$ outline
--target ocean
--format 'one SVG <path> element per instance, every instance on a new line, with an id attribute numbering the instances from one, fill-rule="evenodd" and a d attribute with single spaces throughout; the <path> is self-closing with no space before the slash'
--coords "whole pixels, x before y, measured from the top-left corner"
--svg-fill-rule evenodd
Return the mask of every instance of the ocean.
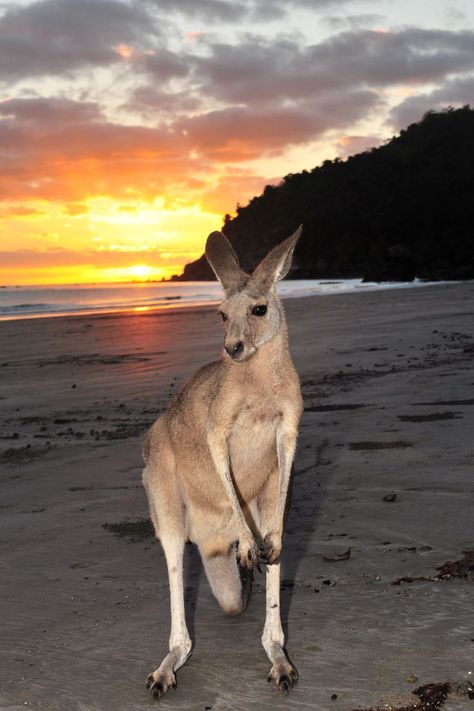
<path id="1" fill-rule="evenodd" d="M 30 286 L 0 287 L 0 320 L 9 320 L 71 315 L 125 312 L 147 312 L 153 310 L 218 303 L 222 297 L 222 291 L 218 282 L 164 282 L 160 283 L 133 283 L 125 284 L 91 285 Z M 284 298 L 294 298 L 313 295 L 325 295 L 358 291 L 367 291 L 402 288 L 415 288 L 431 283 L 417 281 L 410 283 L 362 283 L 361 279 L 329 280 L 285 280 L 278 285 L 278 293 Z"/>

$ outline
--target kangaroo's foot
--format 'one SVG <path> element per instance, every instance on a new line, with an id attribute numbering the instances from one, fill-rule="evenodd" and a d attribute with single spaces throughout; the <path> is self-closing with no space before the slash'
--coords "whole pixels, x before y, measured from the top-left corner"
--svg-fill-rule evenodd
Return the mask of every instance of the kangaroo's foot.
<path id="1" fill-rule="evenodd" d="M 291 688 L 295 686 L 298 680 L 298 672 L 285 656 L 282 649 L 282 655 L 273 665 L 268 676 L 267 681 L 270 682 L 274 681 L 280 693 L 284 695 L 288 695 Z"/>
<path id="2" fill-rule="evenodd" d="M 147 678 L 146 687 L 150 692 L 151 696 L 155 699 L 158 699 L 166 693 L 171 686 L 174 690 L 176 687 L 176 679 L 174 673 L 170 670 L 161 672 L 157 670 L 151 673 Z"/>
<path id="3" fill-rule="evenodd" d="M 147 676 L 146 687 L 154 699 L 159 699 L 171 688 L 175 689 L 177 685 L 174 670 L 182 666 L 190 654 L 185 652 L 184 662 L 183 657 L 182 649 L 172 649 L 158 668 Z"/>

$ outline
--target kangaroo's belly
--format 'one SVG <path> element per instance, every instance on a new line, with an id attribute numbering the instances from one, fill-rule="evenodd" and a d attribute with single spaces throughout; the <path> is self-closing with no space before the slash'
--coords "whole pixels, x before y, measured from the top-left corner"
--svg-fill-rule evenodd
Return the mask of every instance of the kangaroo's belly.
<path id="1" fill-rule="evenodd" d="M 278 465 L 276 442 L 277 427 L 282 417 L 277 410 L 262 408 L 261 409 L 244 411 L 236 420 L 229 441 L 229 447 L 232 472 L 236 488 L 241 499 L 248 502 L 258 494 L 271 473 Z"/>

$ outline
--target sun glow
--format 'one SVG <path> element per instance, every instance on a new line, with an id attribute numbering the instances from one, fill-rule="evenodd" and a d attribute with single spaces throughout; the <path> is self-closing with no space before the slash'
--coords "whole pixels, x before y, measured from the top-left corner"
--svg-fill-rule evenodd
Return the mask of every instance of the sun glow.
<path id="1" fill-rule="evenodd" d="M 156 197 L 148 201 L 129 197 L 118 199 L 111 196 L 96 196 L 74 203 L 39 201 L 32 201 L 19 205 L 12 203 L 5 215 L 0 216 L 0 285 L 38 284 L 93 283 L 162 280 L 182 272 L 184 265 L 202 255 L 207 234 L 222 226 L 222 215 L 196 203 L 175 205 L 166 203 L 164 197 Z"/>
<path id="2" fill-rule="evenodd" d="M 146 265 L 135 265 L 128 268 L 128 272 L 129 272 L 131 276 L 143 279 L 149 278 L 155 272 L 161 270 L 154 270 L 150 267 Z"/>

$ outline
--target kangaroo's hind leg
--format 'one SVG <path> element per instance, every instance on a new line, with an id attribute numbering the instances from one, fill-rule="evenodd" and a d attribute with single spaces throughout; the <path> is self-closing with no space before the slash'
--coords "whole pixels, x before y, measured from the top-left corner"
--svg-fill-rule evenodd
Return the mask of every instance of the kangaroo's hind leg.
<path id="1" fill-rule="evenodd" d="M 154 698 L 159 698 L 171 687 L 175 688 L 176 681 L 174 672 L 184 665 L 190 655 L 192 645 L 187 628 L 185 618 L 183 583 L 183 559 L 184 541 L 177 538 L 164 537 L 161 541 L 165 552 L 168 570 L 170 591 L 171 617 L 171 632 L 169 642 L 169 652 L 158 668 L 150 674 L 147 680 L 147 687 Z"/>
<path id="2" fill-rule="evenodd" d="M 285 650 L 285 640 L 281 621 L 280 598 L 280 561 L 266 566 L 266 616 L 262 639 L 262 644 L 272 665 L 268 678 L 269 682 L 273 680 L 281 693 L 288 694 L 289 690 L 295 685 L 298 679 L 298 673 L 287 657 Z M 270 477 L 258 499 L 258 506 L 262 537 L 266 534 L 273 521 L 275 513 L 275 506 L 278 496 L 279 472 L 277 469 Z"/>
<path id="3" fill-rule="evenodd" d="M 287 657 L 284 648 L 284 635 L 281 623 L 280 606 L 280 562 L 267 566 L 266 587 L 266 616 L 264 629 L 262 637 L 262 644 L 272 665 L 268 678 L 269 682 L 273 680 L 281 693 L 288 694 L 289 690 L 295 685 L 298 679 L 298 673 Z"/>
<path id="4" fill-rule="evenodd" d="M 169 652 L 158 668 L 149 675 L 146 686 L 154 698 L 160 698 L 170 687 L 176 687 L 175 672 L 186 662 L 190 655 L 192 646 L 185 619 L 183 575 L 183 560 L 184 546 L 186 541 L 184 515 L 184 508 L 174 478 L 167 480 L 160 471 L 158 479 L 155 469 L 150 470 L 149 463 L 143 477 L 149 501 L 151 514 L 157 535 L 160 539 L 165 554 L 169 580 L 171 616 L 171 632 L 169 640 Z"/>

